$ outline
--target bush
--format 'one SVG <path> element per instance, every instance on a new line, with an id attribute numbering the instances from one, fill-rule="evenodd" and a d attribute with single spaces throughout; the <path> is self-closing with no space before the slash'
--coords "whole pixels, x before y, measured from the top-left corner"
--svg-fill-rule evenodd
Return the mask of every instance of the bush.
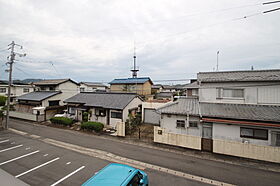
<path id="1" fill-rule="evenodd" d="M 68 126 L 71 126 L 73 124 L 73 120 L 69 118 L 63 117 L 54 117 L 50 118 L 51 123 L 56 124 Z"/>
<path id="2" fill-rule="evenodd" d="M 7 97 L 0 95 L 0 106 L 4 106 L 6 103 Z"/>
<path id="3" fill-rule="evenodd" d="M 104 126 L 105 125 L 99 122 L 83 122 L 81 125 L 81 129 L 86 130 L 90 130 L 90 131 L 94 130 L 95 132 L 99 132 L 103 130 Z"/>

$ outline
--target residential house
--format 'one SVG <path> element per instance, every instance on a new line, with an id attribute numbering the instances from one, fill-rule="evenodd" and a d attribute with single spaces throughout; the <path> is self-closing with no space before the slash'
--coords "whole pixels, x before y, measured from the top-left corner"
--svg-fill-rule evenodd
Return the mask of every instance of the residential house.
<path id="1" fill-rule="evenodd" d="M 10 100 L 11 104 L 15 104 L 16 103 L 16 99 L 17 97 L 25 94 L 31 92 L 33 92 L 34 89 L 32 85 L 28 84 L 22 83 L 21 82 L 16 80 L 17 81 L 13 81 L 13 84 L 11 86 L 11 98 Z M 8 94 L 8 81 L 0 80 L 0 95 L 5 96 L 9 95 Z"/>
<path id="2" fill-rule="evenodd" d="M 73 96 L 77 94 L 79 86 L 76 82 L 70 79 L 51 79 L 39 81 L 34 83 L 36 91 L 17 97 L 16 111 L 19 112 L 26 113 L 27 118 L 35 118 L 28 115 L 37 113 L 33 110 L 37 108 L 41 110 L 43 107 L 45 112 L 40 112 L 40 115 L 44 115 L 44 120 L 46 120 L 53 116 L 57 113 L 61 111 L 66 108 L 65 105 L 64 100 Z"/>
<path id="3" fill-rule="evenodd" d="M 103 92 L 106 92 L 108 88 L 107 86 L 101 83 L 95 82 L 80 82 L 80 92 L 99 92 L 97 91 L 101 92 L 99 91 Z"/>
<path id="4" fill-rule="evenodd" d="M 190 80 L 192 81 L 188 84 L 184 86 L 186 96 L 189 97 L 198 97 L 199 93 L 197 92 L 199 92 L 199 88 L 198 83 L 196 80 Z"/>
<path id="5" fill-rule="evenodd" d="M 114 93 L 110 92 L 106 93 L 96 92 L 82 92 L 64 101 L 67 103 L 68 111 L 71 114 L 75 114 L 78 121 L 83 121 L 83 113 L 85 112 L 89 113 L 89 121 L 95 121 L 100 122 L 110 127 L 116 128 L 117 122 L 125 122 L 129 118 L 128 114 L 137 112 L 142 103 L 142 99 L 138 95 L 131 93 Z"/>
<path id="6" fill-rule="evenodd" d="M 163 88 L 163 85 L 159 84 L 154 84 L 156 85 L 152 85 L 151 90 L 152 94 L 154 94 L 162 92 Z"/>
<path id="7" fill-rule="evenodd" d="M 168 100 L 171 101 L 169 100 L 173 101 L 173 99 L 174 93 L 172 92 L 159 92 L 161 93 L 156 93 L 154 97 L 156 98 L 154 99 L 161 100 Z"/>
<path id="8" fill-rule="evenodd" d="M 280 70 L 260 70 L 258 71 L 240 71 L 218 72 L 206 72 L 198 73 L 199 98 L 188 97 L 184 99 L 181 98 L 175 102 L 158 109 L 157 111 L 161 114 L 160 127 L 155 127 L 155 142 L 165 143 L 180 146 L 217 153 L 280 163 L 280 102 Z"/>
<path id="9" fill-rule="evenodd" d="M 144 96 L 151 95 L 151 90 L 153 83 L 149 77 L 143 77 L 139 78 L 131 78 L 119 79 L 115 79 L 109 83 L 110 85 L 110 91 L 113 92 L 132 93 L 136 93 L 136 94 Z"/>

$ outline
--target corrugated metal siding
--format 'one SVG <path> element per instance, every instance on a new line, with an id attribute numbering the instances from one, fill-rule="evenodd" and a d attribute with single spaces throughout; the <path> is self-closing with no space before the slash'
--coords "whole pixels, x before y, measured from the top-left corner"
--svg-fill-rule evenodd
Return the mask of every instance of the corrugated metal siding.
<path id="1" fill-rule="evenodd" d="M 280 104 L 280 87 L 272 87 L 266 88 L 268 87 L 264 87 L 262 88 L 258 88 L 258 103 L 263 104 Z"/>

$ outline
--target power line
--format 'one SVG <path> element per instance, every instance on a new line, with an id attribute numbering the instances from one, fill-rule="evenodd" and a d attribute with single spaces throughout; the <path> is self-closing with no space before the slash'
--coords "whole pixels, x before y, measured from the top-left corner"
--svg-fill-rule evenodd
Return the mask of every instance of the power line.
<path id="1" fill-rule="evenodd" d="M 267 2 L 261 3 L 264 5 L 272 4 L 279 3 L 280 3 L 280 1 L 269 1 L 271 2 Z"/>
<path id="2" fill-rule="evenodd" d="M 280 8 L 274 8 L 276 9 L 267 10 L 269 11 L 264 11 L 263 14 L 273 12 L 279 10 L 280 10 Z"/>

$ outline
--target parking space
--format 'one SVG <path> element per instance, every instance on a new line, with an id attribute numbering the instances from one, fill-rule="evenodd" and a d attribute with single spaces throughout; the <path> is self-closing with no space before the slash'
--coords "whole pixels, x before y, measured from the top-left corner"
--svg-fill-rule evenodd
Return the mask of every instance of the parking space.
<path id="1" fill-rule="evenodd" d="M 110 162 L 105 160 L 85 155 L 80 153 L 55 146 L 45 143 L 37 137 L 33 138 L 16 134 L 11 132 L 7 132 L 1 131 L 0 136 L 0 168 L 26 183 L 32 185 L 47 185 L 51 186 L 60 185 L 80 185 L 91 177 Z M 150 185 L 202 185 L 200 183 L 172 175 L 149 169 L 145 169 L 149 177 Z"/>
<path id="2" fill-rule="evenodd" d="M 4 170 L 28 184 L 33 185 L 80 185 L 92 176 L 99 170 L 108 164 L 109 162 L 87 156 L 67 150 L 46 144 L 40 141 L 21 136 L 10 134 L 1 135 L 0 146 L 0 168 Z"/>

